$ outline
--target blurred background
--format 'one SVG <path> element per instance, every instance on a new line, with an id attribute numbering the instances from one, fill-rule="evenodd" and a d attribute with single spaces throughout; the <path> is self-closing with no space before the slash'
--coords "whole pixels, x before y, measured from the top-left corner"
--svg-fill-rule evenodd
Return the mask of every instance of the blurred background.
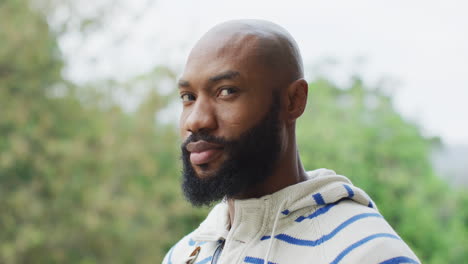
<path id="1" fill-rule="evenodd" d="M 297 125 L 298 140 L 303 161 L 308 170 L 325 167 L 347 176 L 375 200 L 381 212 L 424 263 L 465 263 L 468 259 L 468 96 L 468 4 L 464 1 L 363 1 L 228 1 L 111 0 L 0 0 L 0 263 L 159 263 L 170 247 L 203 220 L 209 208 L 194 209 L 183 199 L 180 189 L 179 139 L 177 132 L 177 121 L 181 108 L 175 85 L 191 46 L 209 28 L 222 21 L 237 18 L 257 18 L 270 20 L 284 26 L 296 39 L 303 54 L 310 91 L 308 109 Z"/>

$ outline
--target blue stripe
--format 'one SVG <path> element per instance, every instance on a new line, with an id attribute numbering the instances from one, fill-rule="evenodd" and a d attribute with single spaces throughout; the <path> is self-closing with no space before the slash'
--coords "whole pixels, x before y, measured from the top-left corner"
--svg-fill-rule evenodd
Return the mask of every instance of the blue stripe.
<path id="1" fill-rule="evenodd" d="M 192 246 L 196 245 L 197 242 L 195 241 L 191 238 L 190 238 L 188 242 L 189 247 L 190 246 Z M 207 243 L 208 242 L 204 241 L 202 242 L 198 242 L 198 247 L 199 246 L 200 246 Z"/>
<path id="2" fill-rule="evenodd" d="M 344 186 L 348 193 L 348 198 L 352 198 L 354 196 L 354 192 L 351 187 L 348 187 L 350 186 L 344 184 L 343 186 Z"/>
<path id="3" fill-rule="evenodd" d="M 380 263 L 381 264 L 395 264 L 406 263 L 419 264 L 419 262 L 408 257 L 400 256 L 401 257 L 397 257 L 390 259 L 389 259 Z"/>
<path id="4" fill-rule="evenodd" d="M 374 208 L 373 204 L 370 200 L 368 206 L 368 207 L 373 208 Z"/>
<path id="5" fill-rule="evenodd" d="M 277 239 L 283 241 L 290 244 L 302 246 L 314 247 L 319 245 L 329 240 L 335 236 L 339 232 L 351 224 L 361 219 L 372 217 L 377 217 L 382 218 L 381 214 L 375 213 L 362 213 L 364 214 L 359 214 L 350 218 L 341 224 L 330 233 L 316 240 L 306 240 L 300 239 L 290 236 L 286 234 L 279 234 L 274 237 Z M 261 238 L 264 240 L 270 238 L 265 236 Z"/>
<path id="6" fill-rule="evenodd" d="M 287 209 L 283 211 L 282 210 L 282 214 L 287 215 L 291 212 Z"/>
<path id="7" fill-rule="evenodd" d="M 315 193 L 317 194 L 312 195 L 315 201 L 318 205 L 323 205 L 325 204 L 325 200 L 324 202 L 322 195 L 319 193 Z"/>
<path id="8" fill-rule="evenodd" d="M 327 212 L 333 207 L 343 201 L 345 201 L 349 199 L 347 198 L 343 198 L 333 203 L 328 204 L 318 209 L 311 214 L 307 216 L 299 216 L 295 221 L 297 222 L 301 222 L 307 218 L 308 219 L 312 219 Z"/>
<path id="9" fill-rule="evenodd" d="M 270 237 L 272 236 L 264 236 L 260 239 L 261 241 L 264 240 L 270 239 Z"/>
<path id="10" fill-rule="evenodd" d="M 263 264 L 264 263 L 264 259 L 251 257 L 250 256 L 246 256 L 244 260 L 245 263 L 259 264 Z M 277 264 L 275 263 L 268 261 L 268 264 Z"/>
<path id="11" fill-rule="evenodd" d="M 298 217 L 295 221 L 297 222 L 301 222 L 305 219 L 311 219 L 323 214 L 327 212 L 338 203 L 332 203 L 318 209 L 316 211 L 309 215 L 305 217 L 303 216 Z"/>
<path id="12" fill-rule="evenodd" d="M 171 257 L 172 259 L 172 254 L 175 247 L 175 245 L 170 249 L 168 259 L 168 264 L 172 264 Z"/>
<path id="13" fill-rule="evenodd" d="M 340 262 L 343 258 L 353 250 L 358 247 L 374 239 L 382 237 L 397 239 L 399 240 L 400 238 L 392 234 L 386 233 L 380 233 L 372 235 L 371 235 L 367 237 L 356 242 L 342 251 L 330 264 L 336 264 Z"/>
<path id="14" fill-rule="evenodd" d="M 200 261 L 195 263 L 196 264 L 205 264 L 212 260 L 212 256 L 210 256 Z"/>
<path id="15" fill-rule="evenodd" d="M 188 242 L 189 246 L 194 246 L 196 243 L 194 240 L 193 241 L 191 237 Z"/>

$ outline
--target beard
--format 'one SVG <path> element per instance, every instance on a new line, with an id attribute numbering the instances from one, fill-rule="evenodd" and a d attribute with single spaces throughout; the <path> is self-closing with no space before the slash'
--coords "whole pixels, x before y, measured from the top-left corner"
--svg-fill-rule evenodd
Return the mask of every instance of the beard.
<path id="1" fill-rule="evenodd" d="M 192 205 L 197 206 L 209 205 L 224 198 L 232 198 L 246 192 L 252 188 L 266 181 L 272 174 L 279 157 L 281 147 L 279 117 L 279 110 L 280 106 L 279 95 L 274 94 L 272 104 L 265 117 L 253 127 L 241 134 L 237 139 L 229 140 L 219 137 L 215 137 L 204 132 L 192 133 L 181 146 L 182 153 L 181 158 L 183 165 L 182 175 L 183 173 L 182 189 L 185 197 Z M 227 158 L 213 174 L 203 178 L 198 176 L 190 161 L 190 152 L 187 151 L 186 147 L 188 143 L 199 141 L 200 140 L 222 145 Z M 203 170 L 207 167 L 199 166 Z"/>

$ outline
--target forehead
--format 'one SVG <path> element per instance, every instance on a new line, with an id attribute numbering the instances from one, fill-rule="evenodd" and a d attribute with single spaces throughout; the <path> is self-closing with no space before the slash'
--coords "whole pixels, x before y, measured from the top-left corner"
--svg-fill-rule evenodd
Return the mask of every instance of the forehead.
<path id="1" fill-rule="evenodd" d="M 187 61 L 182 78 L 187 79 L 197 77 L 208 77 L 221 72 L 232 71 L 240 72 L 245 77 L 254 71 L 258 75 L 265 69 L 262 56 L 263 50 L 259 39 L 257 36 L 246 34 L 235 34 L 225 35 L 221 34 L 207 37 L 198 42 L 191 52 Z"/>

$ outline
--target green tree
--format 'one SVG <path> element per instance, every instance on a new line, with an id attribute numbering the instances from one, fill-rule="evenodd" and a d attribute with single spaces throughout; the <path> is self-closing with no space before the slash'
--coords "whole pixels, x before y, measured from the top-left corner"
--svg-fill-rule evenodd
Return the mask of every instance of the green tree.
<path id="1" fill-rule="evenodd" d="M 62 78 L 63 60 L 57 46 L 57 37 L 51 30 L 43 14 L 33 9 L 28 1 L 8 0 L 0 2 L 0 210 L 0 263 L 149 263 L 161 259 L 169 247 L 172 238 L 188 231 L 187 223 L 193 223 L 202 218 L 202 214 L 194 214 L 183 201 L 178 186 L 177 142 L 173 126 L 156 124 L 154 114 L 166 106 L 168 99 L 157 93 L 156 80 L 173 75 L 162 67 L 147 75 L 133 80 L 131 85 L 148 85 L 148 92 L 144 101 L 134 113 L 124 113 L 116 102 L 116 92 L 123 90 L 124 83 L 106 82 L 77 87 Z"/>

